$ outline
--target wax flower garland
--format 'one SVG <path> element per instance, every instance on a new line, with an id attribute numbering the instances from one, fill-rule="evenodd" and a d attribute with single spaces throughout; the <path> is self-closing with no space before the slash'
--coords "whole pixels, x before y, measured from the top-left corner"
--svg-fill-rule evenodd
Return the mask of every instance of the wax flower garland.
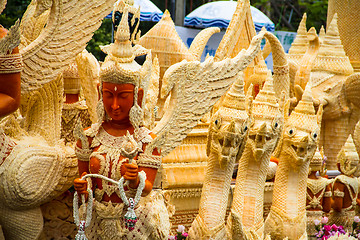
<path id="1" fill-rule="evenodd" d="M 343 226 L 336 226 L 335 224 L 331 225 L 326 225 L 327 221 L 328 223 L 328 218 L 324 217 L 320 220 L 314 220 L 315 226 L 315 227 L 318 232 L 315 236 L 318 240 L 330 239 L 332 237 L 338 237 L 342 235 L 347 235 L 350 237 L 360 239 L 360 217 L 355 215 L 353 225 L 352 232 L 348 233 L 344 230 Z"/>
<path id="2" fill-rule="evenodd" d="M 185 227 L 182 225 L 178 225 L 177 232 L 176 236 L 169 236 L 168 240 L 184 240 L 188 237 L 188 233 L 186 232 L 185 231 Z"/>
<path id="3" fill-rule="evenodd" d="M 347 234 L 346 233 L 344 229 L 343 226 L 336 226 L 335 224 L 331 225 L 326 225 L 327 221 L 328 223 L 328 218 L 326 217 L 324 217 L 320 220 L 314 220 L 315 225 L 315 229 L 319 232 L 314 236 L 319 240 L 322 240 L 330 238 L 332 236 Z"/>
<path id="4" fill-rule="evenodd" d="M 359 239 L 360 237 L 360 218 L 359 216 L 355 216 L 354 219 L 354 221 L 352 227 L 353 227 L 352 236 L 353 236 Z"/>

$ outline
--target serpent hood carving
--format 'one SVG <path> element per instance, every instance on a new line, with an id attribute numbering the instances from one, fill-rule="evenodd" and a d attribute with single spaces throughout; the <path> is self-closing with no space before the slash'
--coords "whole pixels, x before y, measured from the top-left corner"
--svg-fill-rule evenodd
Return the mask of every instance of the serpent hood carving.
<path id="1" fill-rule="evenodd" d="M 273 87 L 273 80 L 271 74 L 268 74 L 268 78 L 264 86 L 254 100 L 253 103 L 249 129 L 244 151 L 239 161 L 238 174 L 236 180 L 235 191 L 231 208 L 231 214 L 228 219 L 227 226 L 228 236 L 233 239 L 242 239 L 246 236 L 247 239 L 263 239 L 263 194 L 267 171 L 271 154 L 276 146 L 281 132 L 282 125 L 282 121 L 281 113 Z"/>
<path id="2" fill-rule="evenodd" d="M 307 179 L 310 161 L 315 153 L 320 134 L 320 127 L 322 115 L 322 108 L 321 104 L 316 114 L 311 96 L 311 88 L 308 84 L 301 100 L 289 117 L 289 106 L 290 102 L 288 100 L 284 113 L 284 119 L 285 123 L 279 145 L 279 163 L 275 178 L 273 197 L 273 202 L 270 211 L 270 213 L 265 222 L 265 233 L 270 234 L 272 239 L 282 239 L 286 237 L 290 239 L 306 238 L 306 197 Z"/>

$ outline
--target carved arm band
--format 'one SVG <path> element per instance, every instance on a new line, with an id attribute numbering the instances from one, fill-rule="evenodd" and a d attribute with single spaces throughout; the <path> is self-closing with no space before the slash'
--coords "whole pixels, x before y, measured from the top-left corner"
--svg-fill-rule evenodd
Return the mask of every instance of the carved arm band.
<path id="1" fill-rule="evenodd" d="M 337 189 L 334 191 L 334 195 L 335 197 L 339 197 L 343 198 L 344 196 L 344 192 L 341 191 Z"/>

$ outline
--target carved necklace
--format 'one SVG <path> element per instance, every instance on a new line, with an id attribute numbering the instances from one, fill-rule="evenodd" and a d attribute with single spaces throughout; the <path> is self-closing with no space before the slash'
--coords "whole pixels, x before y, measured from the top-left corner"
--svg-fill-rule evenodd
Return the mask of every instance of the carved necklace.
<path id="1" fill-rule="evenodd" d="M 124 188 L 124 182 L 125 180 L 123 176 L 118 182 L 112 179 L 99 174 L 87 174 L 81 178 L 84 179 L 94 177 L 102 179 L 118 185 L 120 196 L 123 202 L 128 208 L 126 213 L 124 216 L 125 223 L 125 227 L 131 231 L 133 230 L 137 221 L 137 217 L 134 210 L 136 206 L 140 200 L 143 190 L 145 187 L 146 173 L 142 171 L 138 173 L 140 182 L 138 187 L 134 198 L 127 199 Z M 84 232 L 86 227 L 88 227 L 91 220 L 91 214 L 93 202 L 92 190 L 88 188 L 89 196 L 86 220 L 81 220 L 81 222 L 79 218 L 78 201 L 78 196 L 76 191 L 74 197 L 74 220 L 79 229 L 76 236 L 76 240 L 87 240 Z M 122 155 L 128 158 L 130 165 L 134 157 L 141 151 L 132 135 L 130 135 L 128 131 L 126 137 L 126 142 L 123 147 L 120 148 Z M 83 195 L 82 198 L 83 204 L 85 204 L 85 199 Z"/>

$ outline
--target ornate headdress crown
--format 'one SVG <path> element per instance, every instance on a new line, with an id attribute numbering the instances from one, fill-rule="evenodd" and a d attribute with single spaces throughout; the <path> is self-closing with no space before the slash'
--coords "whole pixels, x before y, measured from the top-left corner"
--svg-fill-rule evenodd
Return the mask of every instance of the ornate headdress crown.
<path id="1" fill-rule="evenodd" d="M 245 104 L 244 85 L 244 73 L 240 71 L 237 78 L 229 90 L 226 94 L 224 100 L 222 104 L 224 107 L 237 109 L 238 110 L 245 110 Z"/>
<path id="2" fill-rule="evenodd" d="M 315 111 L 312 98 L 311 86 L 309 82 L 306 86 L 301 99 L 293 111 L 292 111 L 288 120 L 288 122 L 290 122 L 295 126 L 297 126 L 301 128 L 302 126 L 306 126 L 310 128 L 314 128 L 318 127 L 318 117 Z M 300 124 L 301 126 L 298 125 Z"/>
<path id="3" fill-rule="evenodd" d="M 326 159 L 323 153 L 323 147 L 320 151 L 318 147 L 311 161 L 310 162 L 310 166 L 309 166 L 311 171 L 318 171 L 322 170 L 322 168 L 325 163 L 325 159 Z"/>
<path id="4" fill-rule="evenodd" d="M 133 42 L 137 41 L 140 35 L 141 34 L 137 34 L 137 32 L 140 20 L 140 7 L 136 8 L 135 6 L 134 8 L 134 1 L 132 0 L 117 0 L 119 1 L 115 2 L 113 11 L 112 20 L 114 25 L 114 29 L 117 29 L 117 22 L 116 18 L 118 18 L 122 13 L 123 15 L 126 7 L 128 12 L 127 15 L 130 13 L 132 14 L 131 20 L 130 24 L 131 34 L 130 32 L 131 36 L 129 34 L 129 39 Z M 119 16 L 117 12 L 121 13 L 119 14 Z"/>
<path id="5" fill-rule="evenodd" d="M 273 79 L 272 75 L 270 71 L 268 71 L 267 78 L 262 89 L 260 91 L 255 98 L 253 102 L 253 106 L 252 110 L 254 115 L 262 116 L 268 118 L 274 118 L 275 113 L 280 111 L 279 108 L 273 85 Z"/>
<path id="6" fill-rule="evenodd" d="M 132 46 L 128 36 L 130 36 L 129 29 L 127 22 L 128 19 L 127 8 L 125 8 L 121 21 L 117 30 L 115 34 L 115 42 L 109 45 L 100 48 L 108 55 L 101 67 L 100 72 L 100 82 L 123 83 L 130 83 L 137 87 L 139 86 L 140 76 L 140 72 L 141 66 L 134 61 L 135 55 L 134 57 Z"/>
<path id="7" fill-rule="evenodd" d="M 119 25 L 115 35 L 115 42 L 109 45 L 101 47 L 102 51 L 108 54 L 105 59 L 100 69 L 100 77 L 101 89 L 103 81 L 118 84 L 130 84 L 134 85 L 134 104 L 130 111 L 129 115 L 132 125 L 136 128 L 142 124 L 143 118 L 143 111 L 137 102 L 138 93 L 139 87 L 142 87 L 149 79 L 151 71 L 151 53 L 147 54 L 144 64 L 141 66 L 137 63 L 134 60 L 133 48 L 129 38 L 130 35 L 128 23 L 128 8 L 124 6 L 124 11 Z M 102 93 L 98 108 L 99 121 L 104 121 L 104 110 L 102 98 Z"/>

